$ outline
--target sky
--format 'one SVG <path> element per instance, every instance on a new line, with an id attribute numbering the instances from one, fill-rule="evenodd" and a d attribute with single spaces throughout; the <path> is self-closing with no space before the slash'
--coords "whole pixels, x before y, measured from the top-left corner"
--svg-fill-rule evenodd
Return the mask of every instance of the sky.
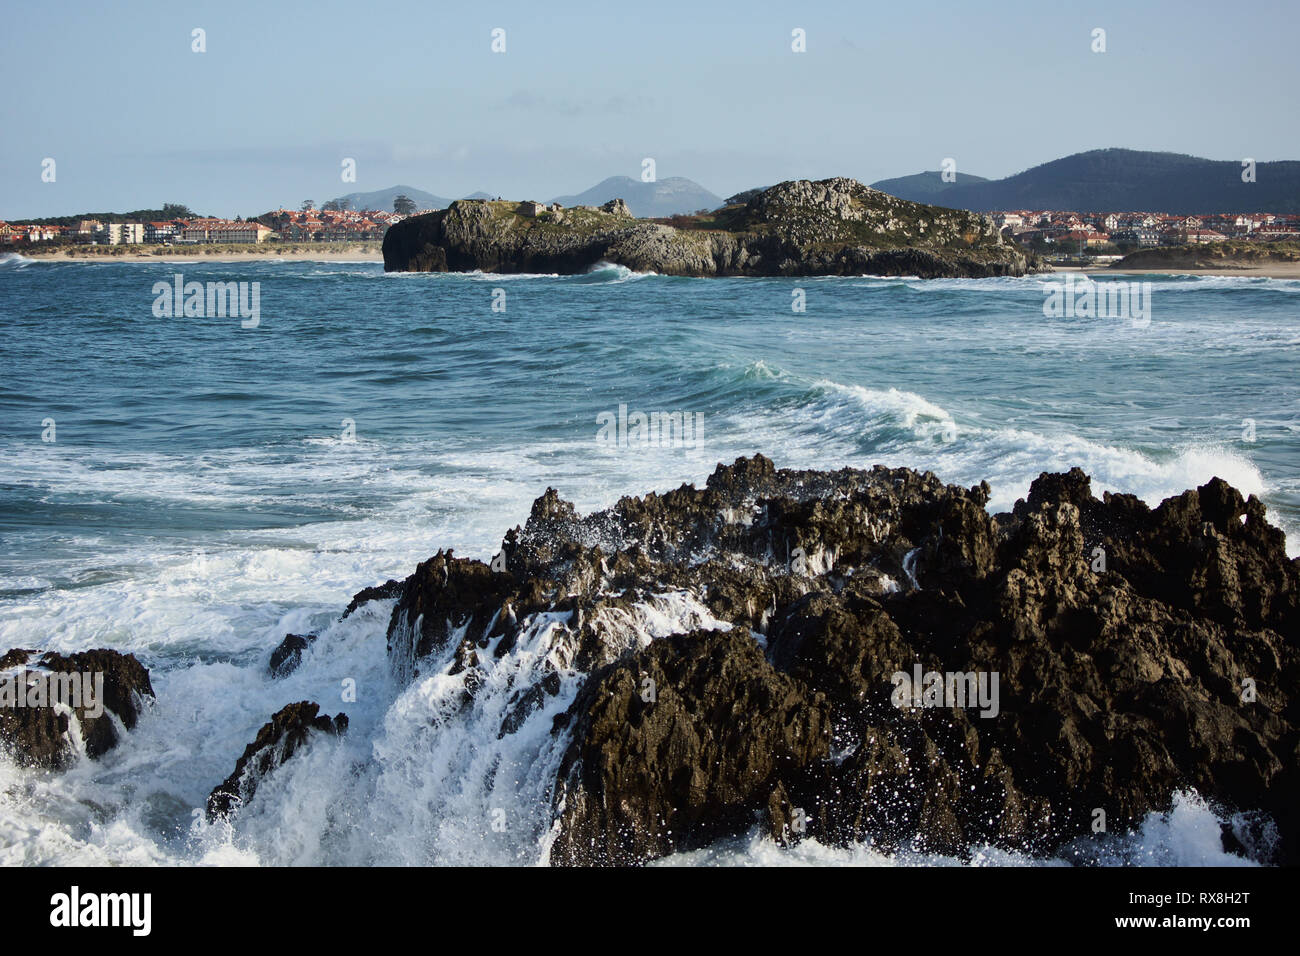
<path id="1" fill-rule="evenodd" d="M 614 174 L 640 178 L 644 158 L 654 158 L 657 177 L 686 176 L 721 196 L 787 179 L 847 175 L 866 182 L 938 168 L 950 156 L 959 172 L 999 178 L 1078 151 L 1113 146 L 1187 153 L 1214 159 L 1300 160 L 1294 73 L 1300 2 L 1129 1 L 1125 2 L 677 2 L 369 2 L 325 0 L 6 3 L 0 18 L 0 61 L 6 64 L 6 91 L 0 102 L 0 220 L 148 208 L 175 201 L 207 214 L 234 217 L 403 183 L 450 198 L 472 192 L 544 200 L 581 191 Z M 795 29 L 805 31 L 806 52 L 791 50 Z M 492 52 L 495 29 L 505 30 L 505 52 Z M 1096 28 L 1105 30 L 1105 53 L 1093 52 Z M 204 30 L 205 52 L 194 52 L 193 30 Z M 347 159 L 355 160 L 356 182 L 342 179 Z M 53 158 L 53 182 L 42 178 Z"/>

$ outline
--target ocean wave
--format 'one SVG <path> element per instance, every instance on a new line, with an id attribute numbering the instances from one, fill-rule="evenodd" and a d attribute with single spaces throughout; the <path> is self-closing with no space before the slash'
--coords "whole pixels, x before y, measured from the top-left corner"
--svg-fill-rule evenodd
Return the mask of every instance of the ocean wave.
<path id="1" fill-rule="evenodd" d="M 473 270 L 465 272 L 431 273 L 425 273 L 459 278 L 469 281 L 481 282 L 518 281 L 561 278 L 560 273 L 485 273 L 479 270 Z"/>
<path id="2" fill-rule="evenodd" d="M 602 260 L 594 264 L 583 274 L 583 278 L 596 281 L 601 284 L 615 284 L 659 276 L 655 271 L 635 271 L 623 265 Z"/>
<path id="3" fill-rule="evenodd" d="M 36 490 L 42 497 L 60 497 L 83 502 L 134 501 L 239 506 L 262 504 L 294 495 L 298 500 L 338 498 L 340 484 L 360 480 L 371 493 L 385 488 L 400 492 L 423 486 L 419 460 L 407 457 L 405 444 L 383 444 L 360 437 L 346 441 L 335 435 L 308 437 L 287 443 L 231 448 L 201 455 L 127 451 L 18 442 L 3 448 L 6 483 Z"/>
<path id="4" fill-rule="evenodd" d="M 914 429 L 937 422 L 942 425 L 955 424 L 947 411 L 916 393 L 890 387 L 883 390 L 854 385 L 845 385 L 828 380 L 819 380 L 813 383 L 813 393 L 829 396 L 843 396 L 860 407 L 866 414 L 869 421 L 875 421 L 883 418 L 893 420 L 906 429 Z"/>
<path id="5" fill-rule="evenodd" d="M 1117 271 L 1113 274 L 1101 275 L 1093 274 L 1089 277 L 1099 282 L 1114 279 L 1122 279 L 1126 281 L 1150 281 L 1156 289 L 1164 291 L 1212 291 L 1221 290 L 1240 291 L 1246 289 L 1265 291 L 1300 292 L 1300 279 L 1249 275 L 1233 276 L 1211 275 L 1193 275 L 1174 273 L 1127 273 Z"/>
<path id="6" fill-rule="evenodd" d="M 484 282 L 504 282 L 563 278 L 559 273 L 486 273 L 479 270 L 470 271 L 424 272 L 381 272 L 376 275 L 386 280 L 429 281 Z"/>
<path id="7" fill-rule="evenodd" d="M 1045 279 L 1040 275 L 1027 275 L 974 278 L 940 278 L 911 280 L 904 283 L 909 290 L 915 292 L 995 292 L 999 293 L 1014 292 L 1039 292 Z"/>
<path id="8" fill-rule="evenodd" d="M 890 463 L 928 468 L 947 480 L 965 484 L 987 479 L 993 487 L 992 509 L 1005 510 L 1028 491 L 1029 483 L 1043 471 L 1066 471 L 1077 465 L 1093 478 L 1094 493 L 1105 491 L 1132 493 L 1153 506 L 1168 497 L 1196 487 L 1218 476 L 1245 494 L 1264 495 L 1268 489 L 1259 468 L 1241 453 L 1220 444 L 1189 444 L 1174 448 L 1159 457 L 1139 450 L 1102 443 L 1068 432 L 1046 434 L 1015 427 L 992 427 L 965 422 L 959 423 L 948 411 L 917 394 L 892 388 L 882 390 L 823 381 L 815 384 L 806 415 L 827 420 L 830 428 L 859 428 L 876 431 L 879 436 L 877 452 L 896 454 Z"/>
<path id="9" fill-rule="evenodd" d="M 564 280 L 570 284 L 616 284 L 659 276 L 653 271 L 639 272 L 619 264 L 602 261 L 592 265 L 586 272 L 573 274 L 547 273 L 486 273 L 479 270 L 460 272 L 437 272 L 433 273 L 405 272 L 383 273 L 384 277 L 438 277 L 476 282 L 499 282 L 556 279 Z"/>

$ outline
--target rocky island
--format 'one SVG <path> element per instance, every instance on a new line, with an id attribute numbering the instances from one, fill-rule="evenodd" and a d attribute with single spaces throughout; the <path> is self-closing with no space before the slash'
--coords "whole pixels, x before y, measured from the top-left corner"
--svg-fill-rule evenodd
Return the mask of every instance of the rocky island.
<path id="1" fill-rule="evenodd" d="M 817 181 L 791 181 L 748 193 L 712 212 L 663 220 L 635 220 L 621 199 L 597 207 L 483 200 L 457 200 L 444 209 L 406 219 L 388 229 L 383 244 L 385 271 L 430 272 L 479 270 L 491 273 L 581 273 L 604 261 L 637 271 L 680 276 L 809 276 L 912 275 L 922 277 L 1016 276 L 1043 268 L 1034 257 L 1003 237 L 990 219 L 979 214 L 908 202 L 844 177 Z"/>

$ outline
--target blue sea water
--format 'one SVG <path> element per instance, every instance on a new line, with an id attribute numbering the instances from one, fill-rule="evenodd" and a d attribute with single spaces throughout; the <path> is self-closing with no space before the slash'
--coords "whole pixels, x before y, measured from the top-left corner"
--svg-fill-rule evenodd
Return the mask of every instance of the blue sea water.
<path id="1" fill-rule="evenodd" d="M 1152 503 L 1217 476 L 1262 499 L 1296 555 L 1300 536 L 1300 281 L 1237 277 L 1114 277 L 1151 283 L 1150 322 L 1044 316 L 1044 277 L 984 279 L 694 279 L 635 274 L 612 266 L 578 277 L 388 274 L 373 262 L 65 263 L 0 258 L 0 647 L 129 649 L 151 669 L 159 700 L 123 747 L 58 777 L 32 774 L 0 758 L 0 862 L 203 862 L 320 863 L 532 862 L 544 858 L 539 784 L 474 783 L 476 751 L 517 747 L 494 758 L 534 766 L 537 740 L 489 741 L 477 726 L 437 724 L 436 686 L 395 687 L 386 671 L 383 604 L 338 624 L 338 611 L 359 588 L 404 575 L 441 546 L 485 560 L 549 485 L 587 511 L 629 495 L 703 481 L 718 462 L 761 451 L 781 467 L 912 466 L 965 486 L 989 480 L 994 511 L 1009 508 L 1041 471 L 1083 467 L 1101 490 L 1132 492 Z M 353 719 L 347 739 L 321 744 L 265 787 L 232 829 L 194 823 L 193 813 L 274 709 L 303 698 Z M 1169 817 L 1153 821 L 1121 852 L 1124 862 L 1223 862 L 1212 812 L 1189 795 Z M 259 282 L 260 323 L 245 329 L 238 317 L 156 317 L 154 285 L 180 272 L 186 281 Z M 598 441 L 599 417 L 620 411 L 691 413 L 702 425 L 694 447 L 624 447 Z M 299 671 L 281 683 L 266 678 L 266 656 L 287 632 L 322 634 Z M 683 857 L 682 862 L 762 862 L 793 857 L 756 837 Z M 877 862 L 873 853 L 803 847 L 795 862 Z M 469 823 L 502 805 L 526 823 L 503 835 Z M 357 701 L 340 700 L 342 681 L 356 681 Z M 806 312 L 791 311 L 793 289 L 804 289 Z"/>

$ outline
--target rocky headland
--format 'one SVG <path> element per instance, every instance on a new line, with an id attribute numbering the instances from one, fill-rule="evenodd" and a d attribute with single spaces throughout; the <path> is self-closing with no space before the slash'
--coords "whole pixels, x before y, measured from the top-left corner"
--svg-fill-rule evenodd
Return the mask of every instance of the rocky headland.
<path id="1" fill-rule="evenodd" d="M 680 276 L 800 276 L 913 275 L 923 277 L 1014 276 L 1044 268 L 1033 256 L 1003 238 L 989 217 L 901 200 L 845 177 L 820 181 L 790 181 L 735 197 L 738 201 L 706 214 L 659 220 L 635 220 L 621 199 L 595 207 L 483 200 L 457 200 L 444 209 L 409 218 L 389 228 L 383 243 L 385 271 L 431 272 L 479 270 L 492 273 L 581 273 L 604 261 L 637 271 Z"/>

